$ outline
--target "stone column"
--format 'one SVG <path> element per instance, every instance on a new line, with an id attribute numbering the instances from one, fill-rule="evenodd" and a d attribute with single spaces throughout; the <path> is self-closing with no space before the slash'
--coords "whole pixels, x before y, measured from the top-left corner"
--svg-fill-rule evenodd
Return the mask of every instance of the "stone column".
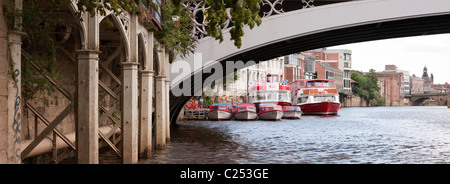
<path id="1" fill-rule="evenodd" d="M 156 83 L 155 85 L 156 89 L 155 100 L 156 105 L 155 114 L 155 121 L 156 119 L 155 126 L 155 139 L 156 149 L 164 149 L 166 145 L 166 117 L 165 112 L 166 114 L 165 88 L 166 90 L 165 83 L 165 76 L 156 76 L 155 79 Z"/>
<path id="2" fill-rule="evenodd" d="M 22 103 L 21 88 L 21 39 L 25 34 L 19 30 L 21 30 L 20 24 L 22 20 L 18 18 L 14 20 L 8 20 L 2 8 L 0 11 L 0 164 L 21 164 L 21 118 L 23 102 Z M 2 5 L 3 5 L 20 10 L 22 9 L 22 0 L 11 0 L 9 1 L 3 1 Z M 14 27 L 8 29 L 6 21 L 14 21 Z"/>
<path id="3" fill-rule="evenodd" d="M 165 96 L 166 112 L 166 141 L 169 142 L 170 140 L 170 107 L 170 98 L 169 100 L 170 94 L 170 81 L 168 78 L 165 83 L 165 87 L 166 89 L 165 93 L 166 97 Z"/>
<path id="4" fill-rule="evenodd" d="M 140 115 L 139 138 L 139 154 L 141 158 L 148 158 L 151 156 L 152 142 L 152 113 L 153 103 L 152 98 L 153 88 L 152 84 L 153 80 L 153 71 L 142 70 L 144 71 L 140 71 L 141 83 L 141 91 L 140 102 L 141 106 L 140 111 Z"/>
<path id="5" fill-rule="evenodd" d="M 78 97 L 77 110 L 76 140 L 77 146 L 78 164 L 98 164 L 98 119 L 99 115 L 98 106 L 98 94 L 99 86 L 98 88 L 99 72 L 99 55 L 100 51 L 94 50 L 78 50 L 78 70 L 77 93 Z"/>
<path id="6" fill-rule="evenodd" d="M 8 33 L 9 45 L 9 58 L 6 60 L 9 61 L 8 73 L 9 77 L 7 81 L 7 132 L 8 130 L 7 137 L 7 148 L 8 146 L 7 152 L 8 158 L 7 162 L 11 164 L 21 164 L 21 156 L 20 154 L 22 150 L 20 145 L 21 141 L 21 120 L 22 108 L 23 104 L 21 96 L 21 44 L 22 46 L 21 37 L 25 34 L 18 31 L 11 31 Z"/>
<path id="7" fill-rule="evenodd" d="M 126 62 L 122 64 L 123 73 L 122 76 L 122 103 L 122 141 L 123 145 L 122 158 L 124 164 L 132 164 L 137 163 L 138 159 L 138 100 L 138 63 L 132 62 Z"/>

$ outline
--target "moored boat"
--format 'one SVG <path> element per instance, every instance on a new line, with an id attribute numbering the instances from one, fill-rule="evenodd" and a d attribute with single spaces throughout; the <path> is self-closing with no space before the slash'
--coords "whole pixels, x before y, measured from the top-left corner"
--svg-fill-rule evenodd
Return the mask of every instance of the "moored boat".
<path id="1" fill-rule="evenodd" d="M 302 109 L 303 114 L 324 115 L 337 115 L 341 105 L 339 101 L 339 96 L 338 91 L 335 87 L 334 80 L 316 79 L 310 80 L 301 80 L 299 84 L 300 89 L 298 90 L 297 95 L 293 103 L 297 105 Z"/>
<path id="2" fill-rule="evenodd" d="M 262 120 L 280 120 L 282 117 L 283 113 L 282 108 L 280 105 L 272 104 L 267 104 L 263 103 L 265 104 L 259 104 L 257 110 L 258 108 L 258 118 Z"/>
<path id="3" fill-rule="evenodd" d="M 250 103 L 242 103 L 237 105 L 234 114 L 234 119 L 239 120 L 255 120 L 257 117 L 256 108 L 254 104 Z"/>
<path id="4" fill-rule="evenodd" d="M 231 105 L 224 103 L 220 103 L 222 104 L 214 104 L 210 106 L 208 114 L 208 118 L 211 120 L 228 120 L 232 118 L 233 112 L 233 108 Z"/>
<path id="5" fill-rule="evenodd" d="M 302 112 L 299 106 L 284 106 L 283 109 L 283 114 L 282 118 L 285 119 L 299 119 L 301 116 Z"/>

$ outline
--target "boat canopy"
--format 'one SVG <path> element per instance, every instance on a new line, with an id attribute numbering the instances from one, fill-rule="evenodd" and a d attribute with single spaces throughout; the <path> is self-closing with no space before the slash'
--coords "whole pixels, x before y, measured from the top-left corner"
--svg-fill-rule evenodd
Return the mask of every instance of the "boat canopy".
<path id="1" fill-rule="evenodd" d="M 301 111 L 300 107 L 298 106 L 284 106 L 283 109 L 283 111 Z"/>

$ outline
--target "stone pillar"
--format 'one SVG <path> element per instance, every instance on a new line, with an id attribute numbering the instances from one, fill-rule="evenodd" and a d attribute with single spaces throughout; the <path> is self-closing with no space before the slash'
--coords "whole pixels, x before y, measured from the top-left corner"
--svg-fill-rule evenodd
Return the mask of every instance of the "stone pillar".
<path id="1" fill-rule="evenodd" d="M 165 76 L 156 76 L 155 79 L 156 84 L 155 85 L 156 89 L 155 100 L 156 105 L 155 114 L 155 121 L 156 119 L 155 126 L 155 139 L 156 149 L 164 149 L 166 145 L 166 117 L 165 112 L 166 114 L 165 88 L 166 90 L 165 83 Z"/>
<path id="2" fill-rule="evenodd" d="M 99 86 L 98 88 L 99 72 L 99 51 L 95 50 L 78 50 L 78 70 L 77 93 L 78 97 L 77 110 L 77 126 L 76 137 L 78 161 L 79 164 L 98 164 L 98 119 L 99 115 L 98 106 L 98 94 Z"/>
<path id="3" fill-rule="evenodd" d="M 166 109 L 165 107 L 166 113 L 166 141 L 169 142 L 170 140 L 170 107 L 170 98 L 169 100 L 170 94 L 170 80 L 167 79 L 165 83 L 165 89 L 166 87 L 165 96 L 166 94 L 165 99 Z"/>
<path id="4" fill-rule="evenodd" d="M 10 57 L 4 62 L 8 65 L 6 74 L 7 82 L 6 89 L 7 93 L 7 105 L 6 110 L 7 114 L 6 133 L 7 147 L 6 151 L 7 159 L 8 164 L 21 164 L 21 145 L 20 147 L 21 139 L 21 118 L 22 108 L 23 104 L 21 96 L 21 36 L 24 35 L 22 32 L 16 31 L 10 31 L 8 34 L 9 49 L 5 49 L 11 51 L 6 55 Z M 5 103 L 2 106 L 6 105 Z"/>
<path id="5" fill-rule="evenodd" d="M 138 100 L 138 63 L 130 62 L 122 63 L 123 72 L 122 77 L 123 84 L 122 85 L 122 124 L 122 141 L 123 145 L 122 158 L 124 164 L 132 164 L 137 163 L 138 159 Z"/>
<path id="6" fill-rule="evenodd" d="M 21 96 L 21 46 L 22 44 L 21 39 L 25 34 L 18 30 L 21 30 L 20 24 L 21 20 L 20 18 L 13 20 L 16 27 L 8 29 L 6 21 L 11 21 L 6 18 L 2 7 L 0 11 L 0 164 L 21 164 L 21 118 L 23 102 Z M 4 5 L 21 10 L 22 8 L 22 0 L 11 0 L 9 1 L 3 1 L 2 5 Z"/>
<path id="7" fill-rule="evenodd" d="M 140 71 L 141 82 L 140 87 L 141 85 L 140 102 L 141 106 L 140 111 L 140 115 L 139 138 L 139 154 L 141 158 L 148 158 L 151 156 L 152 142 L 152 111 L 153 105 L 152 98 L 153 88 L 152 84 L 153 80 L 153 71 L 142 70 L 144 71 Z"/>

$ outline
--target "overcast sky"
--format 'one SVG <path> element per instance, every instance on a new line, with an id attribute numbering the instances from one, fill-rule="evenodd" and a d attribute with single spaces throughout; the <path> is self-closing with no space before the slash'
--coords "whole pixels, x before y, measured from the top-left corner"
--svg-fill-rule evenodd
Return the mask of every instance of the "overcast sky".
<path id="1" fill-rule="evenodd" d="M 367 72 L 372 68 L 378 71 L 383 71 L 386 64 L 394 64 L 401 70 L 405 70 L 410 72 L 410 75 L 422 76 L 424 66 L 426 65 L 428 69 L 428 74 L 433 73 L 435 84 L 440 83 L 450 82 L 450 34 L 442 34 L 438 35 L 420 36 L 365 42 L 329 47 L 327 49 L 347 49 L 352 50 L 352 69 Z"/>

